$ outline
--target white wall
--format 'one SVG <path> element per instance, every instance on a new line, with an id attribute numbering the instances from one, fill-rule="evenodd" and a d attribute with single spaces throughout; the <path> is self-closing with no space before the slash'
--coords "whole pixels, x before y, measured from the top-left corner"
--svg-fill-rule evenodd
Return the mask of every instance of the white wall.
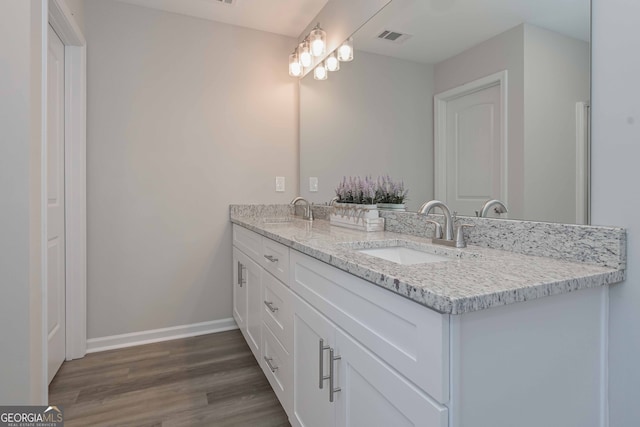
<path id="1" fill-rule="evenodd" d="M 41 164 L 43 131 L 42 122 L 43 103 L 42 90 L 43 23 L 46 18 L 46 1 L 3 0 L 0 4 L 0 195 L 0 281 L 2 292 L 0 303 L 0 404 L 45 404 L 46 386 L 44 378 L 42 301 L 43 303 L 41 269 L 42 206 Z"/>
<path id="2" fill-rule="evenodd" d="M 110 1 L 90 0 L 85 3 L 86 36 L 88 45 L 88 167 L 88 338 L 93 338 L 232 317 L 231 228 L 228 217 L 229 203 L 287 203 L 297 194 L 297 80 L 288 76 L 286 59 L 296 40 L 276 35 Z M 287 192 L 275 193 L 275 176 L 286 176 Z"/>
<path id="3" fill-rule="evenodd" d="M 508 69 L 508 82 L 507 86 L 508 94 L 508 161 L 509 165 L 508 180 L 509 185 L 508 204 L 510 218 L 522 218 L 524 205 L 523 197 L 524 115 L 524 26 L 520 25 L 481 43 L 468 50 L 435 65 L 434 82 L 434 93 L 437 94 L 475 80 Z"/>
<path id="4" fill-rule="evenodd" d="M 593 0 L 593 14 L 592 53 L 593 57 L 592 162 L 592 216 L 594 224 L 611 224 L 626 227 L 628 232 L 627 281 L 610 287 L 609 399 L 610 407 L 610 427 L 626 427 L 638 425 L 640 417 L 640 322 L 640 201 L 637 188 L 640 181 L 640 103 L 638 99 L 640 92 L 640 59 L 637 54 L 640 49 L 640 31 L 638 27 L 638 17 L 640 13 L 640 2 L 633 0 Z"/>
<path id="5" fill-rule="evenodd" d="M 396 180 L 403 180 L 409 191 L 408 209 L 415 210 L 424 202 L 433 198 L 433 129 L 432 124 L 433 66 L 364 52 L 355 51 L 355 61 L 341 64 L 341 70 L 330 74 L 327 81 L 316 81 L 310 74 L 300 82 L 300 189 L 303 196 L 316 203 L 325 203 L 335 196 L 335 188 L 345 175 L 374 176 L 388 174 Z M 319 177 L 319 192 L 309 192 L 309 177 Z"/>
<path id="6" fill-rule="evenodd" d="M 525 84 L 524 155 L 524 217 L 541 221 L 576 223 L 576 102 L 590 100 L 590 48 L 589 43 L 531 25 L 524 24 L 524 80 Z"/>

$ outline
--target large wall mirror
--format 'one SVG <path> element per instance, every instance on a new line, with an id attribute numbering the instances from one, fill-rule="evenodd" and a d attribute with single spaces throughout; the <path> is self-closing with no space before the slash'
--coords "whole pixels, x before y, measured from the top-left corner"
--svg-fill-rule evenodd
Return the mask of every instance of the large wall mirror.
<path id="1" fill-rule="evenodd" d="M 343 176 L 387 175 L 403 181 L 409 190 L 408 210 L 416 210 L 423 201 L 440 198 L 461 215 L 474 216 L 487 199 L 503 199 L 510 212 L 491 217 L 569 223 L 589 223 L 590 0 L 394 0 L 354 33 L 354 61 L 341 63 L 341 70 L 330 73 L 327 81 L 314 80 L 312 72 L 300 81 L 300 193 L 314 203 L 327 203 L 334 195 L 334 189 Z M 317 191 L 310 191 L 310 178 L 318 178 Z"/>

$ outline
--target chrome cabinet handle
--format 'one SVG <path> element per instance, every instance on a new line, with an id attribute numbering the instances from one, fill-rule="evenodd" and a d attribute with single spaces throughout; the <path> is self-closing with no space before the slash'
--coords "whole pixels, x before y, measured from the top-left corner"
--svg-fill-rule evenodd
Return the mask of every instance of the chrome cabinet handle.
<path id="1" fill-rule="evenodd" d="M 324 345 L 324 340 L 320 338 L 319 343 L 319 388 L 323 390 L 323 384 L 326 379 L 329 379 L 329 376 L 325 376 L 323 372 L 323 355 L 324 351 L 330 349 L 330 346 L 326 345 Z"/>
<path id="2" fill-rule="evenodd" d="M 243 276 L 244 276 L 243 272 L 245 267 L 243 266 L 241 262 L 237 261 L 237 283 L 241 288 L 246 282 L 246 281 Z"/>
<path id="3" fill-rule="evenodd" d="M 334 366 L 334 362 L 341 359 L 341 356 L 334 356 L 334 348 L 329 348 L 330 360 L 329 384 L 329 402 L 332 403 L 334 402 L 334 394 L 341 391 L 341 388 L 339 387 L 334 388 L 335 376 Z"/>
<path id="4" fill-rule="evenodd" d="M 277 371 L 279 367 L 272 364 L 273 358 L 269 358 L 271 357 L 263 356 L 264 359 L 272 373 L 275 373 L 276 369 Z"/>
<path id="5" fill-rule="evenodd" d="M 273 304 L 273 302 L 264 301 L 264 303 L 269 309 L 272 313 L 276 313 L 274 312 L 278 311 L 278 307 L 275 307 Z"/>
<path id="6" fill-rule="evenodd" d="M 273 263 L 277 263 L 278 262 L 278 258 L 276 258 L 271 255 L 264 255 L 264 259 L 265 258 L 269 261 Z"/>

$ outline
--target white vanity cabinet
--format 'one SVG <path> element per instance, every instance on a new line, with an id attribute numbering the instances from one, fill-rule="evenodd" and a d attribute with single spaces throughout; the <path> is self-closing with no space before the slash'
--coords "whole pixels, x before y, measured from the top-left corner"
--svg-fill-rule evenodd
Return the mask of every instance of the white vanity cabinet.
<path id="1" fill-rule="evenodd" d="M 448 318 L 388 292 L 251 231 L 234 225 L 234 316 L 253 352 L 294 426 L 383 426 L 396 425 L 446 427 L 448 422 L 446 403 L 448 396 Z"/>
<path id="2" fill-rule="evenodd" d="M 432 399 L 374 354 L 296 295 L 294 307 L 294 388 L 293 413 L 290 419 L 294 426 L 307 427 L 416 426 L 443 427 L 447 425 L 447 410 Z"/>
<path id="3" fill-rule="evenodd" d="M 234 225 L 234 316 L 248 343 L 294 426 L 333 426 L 514 427 L 560 426 L 565 427 L 600 427 L 607 405 L 605 360 L 606 352 L 606 286 L 456 315 L 442 314 L 244 228 Z"/>
<path id="4" fill-rule="evenodd" d="M 248 344 L 285 410 L 290 414 L 293 398 L 293 363 L 291 353 L 293 337 L 293 294 L 286 284 L 288 277 L 289 248 L 244 228 L 233 225 L 233 266 L 234 270 L 233 315 Z"/>

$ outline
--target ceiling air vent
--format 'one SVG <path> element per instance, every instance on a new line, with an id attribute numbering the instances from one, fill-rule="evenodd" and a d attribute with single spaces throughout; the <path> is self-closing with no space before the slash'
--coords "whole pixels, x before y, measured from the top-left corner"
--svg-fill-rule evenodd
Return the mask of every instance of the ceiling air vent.
<path id="1" fill-rule="evenodd" d="M 411 35 L 402 33 L 395 31 L 385 30 L 376 37 L 379 39 L 388 41 L 393 42 L 397 44 L 401 44 L 402 43 L 411 37 Z"/>
<path id="2" fill-rule="evenodd" d="M 215 0 L 216 3 L 225 4 L 223 5 L 228 5 L 230 6 L 235 4 L 237 0 Z"/>

